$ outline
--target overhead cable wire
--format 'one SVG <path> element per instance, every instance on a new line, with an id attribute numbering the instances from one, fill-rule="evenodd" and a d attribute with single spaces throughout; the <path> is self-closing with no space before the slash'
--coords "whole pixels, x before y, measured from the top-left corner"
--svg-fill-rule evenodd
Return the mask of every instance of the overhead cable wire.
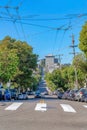
<path id="1" fill-rule="evenodd" d="M 24 0 L 21 0 L 19 4 L 15 7 L 13 9 L 19 10 L 19 9 L 22 5 Z"/>
<path id="2" fill-rule="evenodd" d="M 20 20 L 20 22 L 19 22 L 21 26 L 22 32 L 24 36 L 24 38 L 27 42 L 26 38 L 23 26 L 21 20 L 20 16 L 18 12 L 17 10 L 17 12 L 18 16 Z"/>
<path id="3" fill-rule="evenodd" d="M 60 49 L 62 44 L 63 44 L 64 37 L 66 33 L 66 32 L 72 28 L 71 23 L 71 21 L 69 21 L 69 23 L 68 27 L 65 28 L 63 34 L 63 35 L 60 42 Z"/>
<path id="4" fill-rule="evenodd" d="M 85 14 L 70 14 L 65 16 L 61 18 L 36 18 L 38 19 L 35 18 L 31 19 L 29 15 L 29 18 L 28 16 L 24 18 L 23 16 L 22 19 L 22 20 L 26 20 L 37 21 L 49 21 L 56 20 L 54 21 L 59 20 L 63 20 L 76 19 L 78 17 L 82 17 L 87 16 L 86 12 Z M 36 16 L 38 16 L 37 14 Z"/>
<path id="5" fill-rule="evenodd" d="M 52 49 L 54 50 L 51 52 L 54 52 L 55 46 L 57 42 L 57 39 L 59 30 L 56 30 L 56 34 L 53 47 Z"/>
<path id="6" fill-rule="evenodd" d="M 26 37 L 23 26 L 21 20 L 21 18 L 19 14 L 19 9 L 22 4 L 24 0 L 22 0 L 17 7 L 16 9 L 15 7 L 16 11 L 16 12 L 18 16 L 20 25 L 21 25 L 22 32 L 24 36 L 24 39 L 27 41 Z"/>
<path id="7" fill-rule="evenodd" d="M 23 18 L 22 16 L 22 20 L 26 20 L 37 21 L 53 21 L 62 20 L 66 20 L 64 19 L 69 20 L 71 18 L 57 18 L 45 19 L 47 18 L 43 19 L 38 19 L 32 18 L 34 19 L 28 18 Z"/>
<path id="8" fill-rule="evenodd" d="M 8 14 L 12 20 L 14 26 L 16 30 L 18 38 L 20 39 L 20 37 L 17 27 L 15 23 L 16 21 L 13 16 L 14 15 L 10 14 L 9 9 L 7 7 L 6 10 Z"/>
<path id="9" fill-rule="evenodd" d="M 55 44 L 56 46 L 58 34 L 60 30 L 64 30 L 64 28 L 62 28 L 66 25 L 62 25 L 60 28 L 56 28 L 56 34 L 54 44 L 53 51 L 54 53 Z"/>
<path id="10" fill-rule="evenodd" d="M 56 28 L 47 26 L 35 24 L 23 22 L 20 22 L 23 24 L 33 26 L 44 28 L 47 28 L 56 30 Z M 15 21 L 18 23 L 19 23 L 19 21 Z"/>

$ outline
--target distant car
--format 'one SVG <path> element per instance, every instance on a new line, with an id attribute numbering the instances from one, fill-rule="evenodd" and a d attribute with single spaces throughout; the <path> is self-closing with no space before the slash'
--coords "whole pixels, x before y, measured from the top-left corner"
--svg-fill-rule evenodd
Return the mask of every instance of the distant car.
<path id="1" fill-rule="evenodd" d="M 27 94 L 30 95 L 34 95 L 36 93 L 33 91 L 27 91 Z"/>
<path id="2" fill-rule="evenodd" d="M 11 92 L 8 90 L 6 90 L 4 96 L 5 100 L 11 100 Z"/>
<path id="3" fill-rule="evenodd" d="M 2 91 L 0 91 L 0 100 L 2 100 Z"/>
<path id="4" fill-rule="evenodd" d="M 15 99 L 15 101 L 18 97 L 18 94 L 16 89 L 10 89 L 11 95 L 11 99 Z"/>
<path id="5" fill-rule="evenodd" d="M 24 100 L 28 99 L 28 97 L 27 93 L 23 92 L 23 93 L 18 94 L 18 99 L 20 100 Z"/>
<path id="6" fill-rule="evenodd" d="M 60 91 L 58 91 L 57 95 L 58 99 L 62 99 L 64 92 Z"/>
<path id="7" fill-rule="evenodd" d="M 35 96 L 35 98 L 41 98 L 41 94 L 40 91 L 36 91 Z"/>
<path id="8" fill-rule="evenodd" d="M 71 90 L 66 90 L 68 91 L 65 91 L 62 97 L 62 99 L 68 99 L 68 95 L 70 91 Z"/>
<path id="9" fill-rule="evenodd" d="M 25 92 L 21 93 L 23 94 L 23 99 L 25 99 L 23 100 L 28 99 L 28 94 Z"/>
<path id="10" fill-rule="evenodd" d="M 41 94 L 35 94 L 35 98 L 41 98 Z"/>
<path id="11" fill-rule="evenodd" d="M 49 95 L 49 93 L 50 92 L 46 91 L 45 90 L 44 95 Z"/>
<path id="12" fill-rule="evenodd" d="M 18 99 L 21 100 L 23 99 L 23 94 L 21 93 L 19 94 L 18 95 Z"/>

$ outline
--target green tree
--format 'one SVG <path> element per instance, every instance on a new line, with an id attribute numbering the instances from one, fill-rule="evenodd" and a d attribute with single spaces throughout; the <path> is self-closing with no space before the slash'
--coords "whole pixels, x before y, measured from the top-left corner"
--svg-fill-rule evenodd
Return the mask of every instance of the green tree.
<path id="1" fill-rule="evenodd" d="M 75 66 L 77 71 L 78 84 L 80 86 L 78 87 L 83 86 L 84 86 L 85 79 L 87 74 L 87 61 L 85 55 L 81 53 L 81 54 L 76 55 L 74 59 L 73 60 L 73 66 Z"/>
<path id="2" fill-rule="evenodd" d="M 6 55 L 5 54 L 7 53 L 11 56 L 9 56 L 11 60 L 12 58 L 14 62 L 14 58 L 15 57 L 12 57 L 9 53 L 14 52 L 14 55 L 13 56 L 17 57 L 15 59 L 16 61 L 15 62 L 17 62 L 17 58 L 18 60 L 18 64 L 14 64 L 16 65 L 15 67 L 17 68 L 16 71 L 17 73 L 13 75 L 16 75 L 12 77 L 14 77 L 13 81 L 17 83 L 18 86 L 21 86 L 21 88 L 26 88 L 30 86 L 31 84 L 32 74 L 35 69 L 36 69 L 37 65 L 37 60 L 38 56 L 37 55 L 33 53 L 33 51 L 32 47 L 25 42 L 19 41 L 15 40 L 17 39 L 12 39 L 11 37 L 7 36 L 1 41 L 0 48 L 0 52 L 4 52 L 3 55 L 5 55 L 4 57 L 5 57 L 4 61 L 8 60 L 5 58 L 7 58 Z M 8 68 L 10 68 L 8 67 L 12 68 L 12 66 L 10 67 L 9 63 L 7 67 L 6 67 L 11 75 L 12 71 L 11 73 Z M 3 60 L 2 61 L 3 63 Z M 17 70 L 18 69 L 18 72 Z"/>
<path id="3" fill-rule="evenodd" d="M 73 64 L 76 68 L 77 69 L 81 69 L 81 70 L 85 75 L 87 72 L 87 62 L 86 58 L 84 54 L 80 53 L 81 54 L 76 55 L 74 59 L 73 60 Z"/>
<path id="4" fill-rule="evenodd" d="M 87 58 L 87 21 L 82 28 L 81 33 L 80 31 L 80 35 L 79 42 L 80 40 L 79 47 L 82 51 L 83 51 Z"/>
<path id="5" fill-rule="evenodd" d="M 5 83 L 8 82 L 8 81 L 13 79 L 17 74 L 18 70 L 19 58 L 18 59 L 17 55 L 14 50 L 10 51 L 7 50 L 0 52 L 0 80 Z"/>

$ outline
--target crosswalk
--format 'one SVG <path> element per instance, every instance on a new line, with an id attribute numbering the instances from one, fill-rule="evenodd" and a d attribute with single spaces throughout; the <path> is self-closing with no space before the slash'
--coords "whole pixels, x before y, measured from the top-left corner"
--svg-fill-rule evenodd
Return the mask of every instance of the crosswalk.
<path id="1" fill-rule="evenodd" d="M 75 105 L 74 108 L 71 104 L 65 103 L 61 104 L 63 103 L 60 103 L 56 104 L 56 106 L 57 110 L 59 106 L 61 109 L 59 109 L 63 112 L 70 113 L 77 113 L 78 111 L 78 110 Z M 16 111 L 18 109 L 22 108 L 25 103 L 23 102 L 11 102 L 11 103 L 6 105 L 5 107 L 4 105 L 4 111 Z M 44 112 L 49 111 L 49 103 L 41 102 L 37 102 L 39 103 L 34 103 L 33 107 L 34 105 L 33 109 L 35 112 L 39 111 Z M 81 109 L 83 109 L 87 110 L 87 105 L 86 104 L 82 104 L 80 105 Z M 29 109 L 31 109 L 30 106 Z M 28 105 L 30 105 L 29 103 Z M 53 105 L 52 107 L 54 107 Z"/>
<path id="2" fill-rule="evenodd" d="M 13 111 L 18 109 L 23 103 L 12 103 L 11 105 L 4 109 L 7 110 L 12 110 Z"/>
<path id="3" fill-rule="evenodd" d="M 64 111 L 67 112 L 71 112 L 75 113 L 76 112 L 74 108 L 70 105 L 66 104 L 60 104 Z"/>

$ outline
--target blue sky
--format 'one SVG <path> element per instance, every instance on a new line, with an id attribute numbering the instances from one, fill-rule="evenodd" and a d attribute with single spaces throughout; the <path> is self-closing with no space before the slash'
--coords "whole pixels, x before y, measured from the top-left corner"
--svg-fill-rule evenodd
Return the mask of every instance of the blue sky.
<path id="1" fill-rule="evenodd" d="M 7 35 L 9 35 L 14 38 L 19 39 L 23 41 L 27 41 L 29 45 L 33 46 L 34 53 L 38 54 L 40 59 L 44 58 L 46 55 L 51 54 L 56 55 L 63 54 L 61 62 L 64 63 L 71 63 L 72 61 L 73 55 L 69 54 L 72 53 L 72 48 L 68 47 L 72 44 L 72 33 L 74 34 L 75 38 L 75 44 L 78 45 L 79 43 L 79 34 L 83 25 L 87 19 L 87 0 L 30 0 L 0 0 L 0 33 L 0 39 L 2 39 Z M 77 48 L 76 49 L 76 53 L 77 52 L 81 51 Z M 15 9 L 18 5 L 19 9 L 17 10 Z M 10 7 L 7 9 L 4 7 L 6 6 Z M 20 19 L 22 20 L 17 20 Z"/>

